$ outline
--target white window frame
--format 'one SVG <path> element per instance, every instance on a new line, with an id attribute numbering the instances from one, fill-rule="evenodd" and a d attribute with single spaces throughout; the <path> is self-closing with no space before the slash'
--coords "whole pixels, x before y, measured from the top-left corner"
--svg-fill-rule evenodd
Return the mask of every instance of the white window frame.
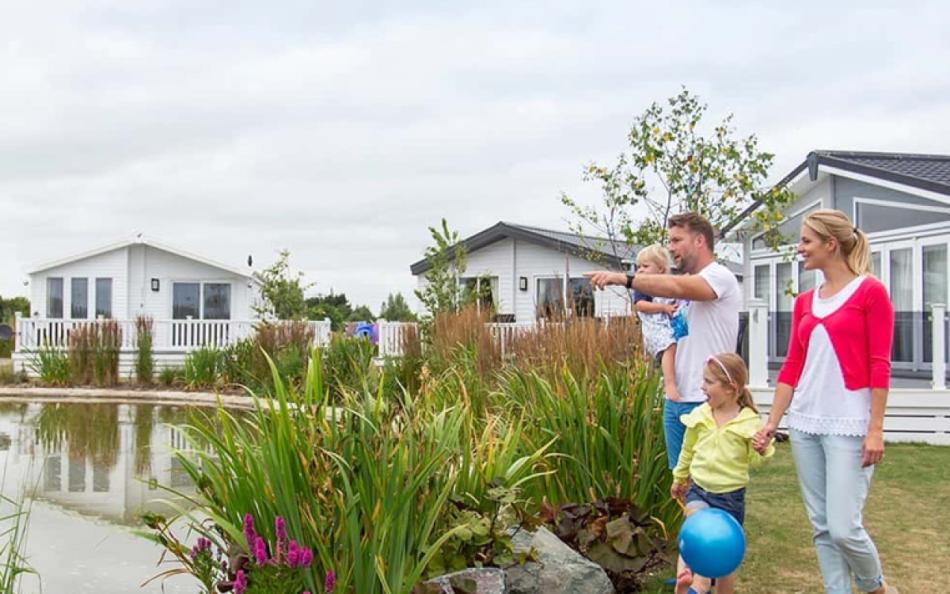
<path id="1" fill-rule="evenodd" d="M 94 291 L 90 289 L 90 276 L 71 276 L 69 279 L 69 305 L 68 310 L 69 314 L 68 318 L 64 310 L 64 318 L 78 320 L 95 320 L 94 311 L 90 311 L 90 294 Z M 72 309 L 73 305 L 73 283 L 77 280 L 86 280 L 86 316 L 83 318 L 74 318 Z"/>
<path id="2" fill-rule="evenodd" d="M 199 317 L 194 319 L 205 320 L 204 301 L 204 284 L 226 284 L 231 286 L 230 297 L 231 301 L 230 306 L 230 315 L 229 319 L 209 320 L 215 322 L 224 322 L 237 320 L 234 316 L 235 288 L 238 284 L 231 280 L 218 280 L 210 279 L 206 280 L 182 279 L 168 280 L 170 288 L 166 302 L 169 314 L 169 319 L 173 319 L 174 297 L 174 284 L 199 284 L 198 304 L 199 308 Z"/>
<path id="3" fill-rule="evenodd" d="M 534 289 L 532 297 L 534 317 L 537 319 L 538 305 L 539 305 L 538 296 L 538 281 L 545 279 L 553 279 L 561 281 L 562 289 L 562 307 L 565 312 L 567 311 L 567 284 L 566 275 L 556 273 L 551 274 L 536 274 L 532 275 L 532 281 Z"/>
<path id="4" fill-rule="evenodd" d="M 950 207 L 914 204 L 896 201 L 854 196 L 852 205 L 851 220 L 858 224 L 858 206 L 862 204 L 907 210 L 937 213 L 946 215 L 950 215 Z M 945 230 L 950 225 L 950 221 L 939 222 L 900 228 L 892 230 L 871 232 L 867 234 L 869 238 L 885 241 L 889 238 L 901 238 L 911 233 L 924 232 L 934 230 Z"/>

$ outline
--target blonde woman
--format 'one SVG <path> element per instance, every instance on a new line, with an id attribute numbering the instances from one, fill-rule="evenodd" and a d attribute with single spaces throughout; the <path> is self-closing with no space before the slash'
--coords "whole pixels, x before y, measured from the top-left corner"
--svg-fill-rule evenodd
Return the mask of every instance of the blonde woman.
<path id="1" fill-rule="evenodd" d="M 885 286 L 870 274 L 868 237 L 838 210 L 816 210 L 804 218 L 798 250 L 806 270 L 822 270 L 823 284 L 796 297 L 787 358 L 778 376 L 772 409 L 765 427 L 756 435 L 755 448 L 764 452 L 786 410 L 802 498 L 814 530 L 814 540 L 826 593 L 850 594 L 853 576 L 861 593 L 896 594 L 897 590 L 886 584 L 878 552 L 862 523 L 862 511 L 869 489 L 874 466 L 884 457 L 883 423 L 890 378 L 890 356 L 894 325 L 894 311 Z"/>

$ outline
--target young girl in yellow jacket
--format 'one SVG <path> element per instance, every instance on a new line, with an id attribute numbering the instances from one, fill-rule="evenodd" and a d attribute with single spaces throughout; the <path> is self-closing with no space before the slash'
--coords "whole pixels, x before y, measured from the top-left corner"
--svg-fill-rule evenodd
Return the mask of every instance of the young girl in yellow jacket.
<path id="1" fill-rule="evenodd" d="M 742 525 L 745 511 L 745 488 L 749 481 L 749 468 L 759 464 L 774 454 L 774 446 L 770 446 L 761 456 L 753 447 L 753 438 L 763 425 L 746 384 L 748 374 L 743 360 L 733 352 L 710 356 L 705 363 L 702 388 L 708 401 L 680 419 L 687 427 L 678 463 L 673 471 L 674 481 L 670 493 L 676 500 L 685 500 L 685 508 L 687 516 L 705 508 L 718 508 L 730 514 Z M 680 558 L 678 562 L 676 594 L 703 594 L 710 591 L 711 585 L 708 578 L 693 574 Z M 735 588 L 736 572 L 717 580 L 716 594 L 732 594 Z"/>

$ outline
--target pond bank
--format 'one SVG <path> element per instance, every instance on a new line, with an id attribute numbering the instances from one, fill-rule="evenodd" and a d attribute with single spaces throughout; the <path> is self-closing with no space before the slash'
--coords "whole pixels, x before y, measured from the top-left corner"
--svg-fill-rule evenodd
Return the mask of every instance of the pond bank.
<path id="1" fill-rule="evenodd" d="M 216 406 L 219 401 L 227 408 L 253 409 L 253 399 L 247 396 L 228 394 L 218 394 L 210 392 L 191 392 L 167 390 L 146 390 L 121 388 L 74 388 L 7 386 L 0 386 L 0 402 L 8 402 L 50 400 L 83 403 L 139 403 L 173 405 Z"/>

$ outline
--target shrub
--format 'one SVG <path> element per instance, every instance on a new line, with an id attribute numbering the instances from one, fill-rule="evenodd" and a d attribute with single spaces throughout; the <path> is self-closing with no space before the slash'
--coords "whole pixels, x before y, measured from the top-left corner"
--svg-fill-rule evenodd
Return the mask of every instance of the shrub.
<path id="1" fill-rule="evenodd" d="M 55 386 L 64 386 L 69 385 L 71 376 L 70 361 L 66 353 L 54 347 L 47 345 L 34 352 L 28 367 L 43 383 Z"/>
<path id="2" fill-rule="evenodd" d="M 117 384 L 119 379 L 119 356 L 121 345 L 121 330 L 116 320 L 107 320 L 95 323 L 96 333 L 94 364 L 94 375 L 96 383 L 101 386 Z"/>
<path id="3" fill-rule="evenodd" d="M 172 387 L 179 379 L 183 377 L 183 371 L 181 368 L 171 367 L 166 367 L 160 370 L 159 375 L 158 374 L 159 383 L 166 387 Z"/>
<path id="4" fill-rule="evenodd" d="M 335 397 L 341 397 L 345 390 L 360 392 L 365 391 L 374 392 L 377 379 L 374 360 L 376 348 L 368 339 L 361 337 L 351 337 L 337 332 L 331 338 L 329 345 L 322 350 L 323 374 Z"/>
<path id="5" fill-rule="evenodd" d="M 479 313 L 466 312 L 432 321 L 434 332 L 425 352 L 417 346 L 405 360 L 389 360 L 381 371 L 374 363 L 374 346 L 365 340 L 334 336 L 327 349 L 312 351 L 302 385 L 283 379 L 298 372 L 298 353 L 263 358 L 276 378 L 267 399 L 255 399 L 256 412 L 239 418 L 219 408 L 216 423 L 198 422 L 185 431 L 202 446 L 175 455 L 199 487 L 200 516 L 217 519 L 212 531 L 224 538 L 223 548 L 252 553 L 240 538 L 243 514 L 250 512 L 265 528 L 279 516 L 286 519 L 288 534 L 315 547 L 314 569 L 303 582 L 311 592 L 320 592 L 320 575 L 334 568 L 342 592 L 409 594 L 422 578 L 431 573 L 510 557 L 505 529 L 533 514 L 588 505 L 630 510 L 628 525 L 644 548 L 675 531 L 681 511 L 670 499 L 658 381 L 639 352 L 636 326 L 571 319 L 510 341 L 504 354 Z M 656 556 L 639 548 L 630 566 L 645 566 Z M 232 362 L 259 352 L 247 346 L 231 350 Z M 613 516 L 598 513 L 585 515 L 600 529 Z"/>
<path id="6" fill-rule="evenodd" d="M 224 368 L 224 352 L 214 348 L 204 347 L 188 353 L 184 362 L 183 377 L 185 384 L 190 388 L 211 388 L 217 386 L 222 378 L 221 374 Z"/>
<path id="7" fill-rule="evenodd" d="M 154 368 L 154 359 L 152 350 L 153 342 L 153 322 L 151 317 L 139 316 L 136 321 L 137 352 L 135 366 L 136 379 L 139 383 L 146 384 L 151 384 L 153 380 Z"/>
<path id="8" fill-rule="evenodd" d="M 278 325 L 264 322 L 258 325 L 254 336 L 240 341 L 226 349 L 222 362 L 222 374 L 226 382 L 239 384 L 260 395 L 270 394 L 275 390 L 268 356 L 276 366 L 278 374 L 285 382 L 300 387 L 303 383 L 306 371 L 306 364 L 314 339 L 314 330 L 308 322 L 284 322 Z"/>
<path id="9" fill-rule="evenodd" d="M 76 325 L 71 329 L 68 339 L 68 357 L 70 372 L 70 382 L 75 385 L 81 385 L 95 383 L 100 386 L 117 384 L 118 380 L 119 352 L 121 344 L 121 331 L 116 320 L 106 320 Z"/>

